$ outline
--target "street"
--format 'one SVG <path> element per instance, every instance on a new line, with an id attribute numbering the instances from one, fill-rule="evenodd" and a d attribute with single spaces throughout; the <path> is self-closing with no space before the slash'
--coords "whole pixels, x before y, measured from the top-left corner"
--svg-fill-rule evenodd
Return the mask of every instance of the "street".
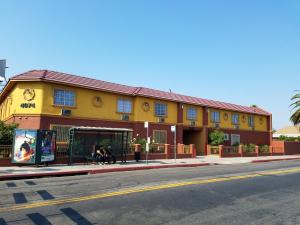
<path id="1" fill-rule="evenodd" d="M 229 165 L 224 165 L 190 168 L 177 168 L 137 171 L 65 177 L 58 177 L 24 180 L 0 181 L 0 224 L 53 224 L 57 225 L 80 224 L 118 224 L 122 225 L 147 224 L 263 224 L 300 224 L 300 161 L 295 159 L 290 161 Z"/>

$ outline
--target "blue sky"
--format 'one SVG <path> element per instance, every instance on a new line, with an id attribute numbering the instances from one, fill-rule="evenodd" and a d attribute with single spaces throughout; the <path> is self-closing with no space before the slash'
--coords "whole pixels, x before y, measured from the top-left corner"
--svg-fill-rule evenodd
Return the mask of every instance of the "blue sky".
<path id="1" fill-rule="evenodd" d="M 290 98 L 300 87 L 300 0 L 254 0 L 250 1 L 230 0 L 193 1 L 189 0 L 135 0 L 109 0 L 105 1 L 53 0 L 34 1 L 0 0 L 0 58 L 5 58 L 9 67 L 7 71 L 8 77 L 31 69 L 46 69 L 82 75 L 108 81 L 137 86 L 143 86 L 195 96 L 244 105 L 255 104 L 273 113 L 273 124 L 276 129 L 289 124 L 290 108 Z"/>

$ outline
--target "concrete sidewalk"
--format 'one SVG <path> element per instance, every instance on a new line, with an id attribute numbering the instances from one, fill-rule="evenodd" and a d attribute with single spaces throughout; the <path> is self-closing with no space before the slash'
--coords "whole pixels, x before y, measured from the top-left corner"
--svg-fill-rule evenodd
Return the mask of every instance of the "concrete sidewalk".
<path id="1" fill-rule="evenodd" d="M 126 163 L 122 163 L 99 165 L 94 164 L 86 165 L 75 165 L 71 166 L 63 165 L 51 165 L 47 167 L 26 166 L 4 167 L 0 167 L 0 180 L 6 180 L 21 179 L 54 176 L 82 175 L 87 174 L 92 174 L 114 172 L 128 171 L 139 170 L 156 169 L 163 168 L 186 167 L 194 167 L 214 165 L 225 165 L 247 163 L 253 163 L 273 161 L 286 160 L 300 159 L 300 155 L 291 155 L 287 156 L 274 156 L 234 158 L 220 158 L 217 156 L 200 156 L 196 158 L 190 159 L 177 159 L 175 163 L 175 159 L 161 160 L 150 160 L 147 165 L 146 161 L 137 162 L 133 161 L 129 161 Z"/>

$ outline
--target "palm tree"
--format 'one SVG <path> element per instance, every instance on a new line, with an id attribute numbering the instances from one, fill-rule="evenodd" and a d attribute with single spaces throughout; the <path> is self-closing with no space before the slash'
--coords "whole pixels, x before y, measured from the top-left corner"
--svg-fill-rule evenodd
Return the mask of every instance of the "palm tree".
<path id="1" fill-rule="evenodd" d="M 291 99 L 293 101 L 295 101 L 290 105 L 292 106 L 292 110 L 294 111 L 290 118 L 290 119 L 293 123 L 295 125 L 299 125 L 300 123 L 300 93 L 298 93 L 294 95 Z"/>

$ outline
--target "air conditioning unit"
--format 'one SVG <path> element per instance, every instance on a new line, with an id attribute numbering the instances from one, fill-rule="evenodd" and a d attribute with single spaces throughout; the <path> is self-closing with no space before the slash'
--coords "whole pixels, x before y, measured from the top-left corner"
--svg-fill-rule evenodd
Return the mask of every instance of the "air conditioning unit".
<path id="1" fill-rule="evenodd" d="M 62 109 L 61 114 L 63 116 L 71 116 L 71 110 L 69 109 Z"/>
<path id="2" fill-rule="evenodd" d="M 215 123 L 214 126 L 215 128 L 219 128 L 220 126 L 220 124 L 219 123 Z"/>
<path id="3" fill-rule="evenodd" d="M 196 126 L 196 121 L 191 121 L 190 125 L 192 126 Z"/>
<path id="4" fill-rule="evenodd" d="M 229 134 L 225 133 L 224 135 L 224 139 L 225 141 L 229 141 L 230 139 L 230 138 Z"/>
<path id="5" fill-rule="evenodd" d="M 125 121 L 129 121 L 129 115 L 127 115 L 125 114 L 121 116 L 121 120 Z"/>
<path id="6" fill-rule="evenodd" d="M 161 117 L 159 117 L 158 120 L 159 123 L 165 123 L 165 118 Z"/>
<path id="7" fill-rule="evenodd" d="M 234 125 L 235 130 L 236 129 L 239 129 L 240 128 L 239 125 Z"/>

